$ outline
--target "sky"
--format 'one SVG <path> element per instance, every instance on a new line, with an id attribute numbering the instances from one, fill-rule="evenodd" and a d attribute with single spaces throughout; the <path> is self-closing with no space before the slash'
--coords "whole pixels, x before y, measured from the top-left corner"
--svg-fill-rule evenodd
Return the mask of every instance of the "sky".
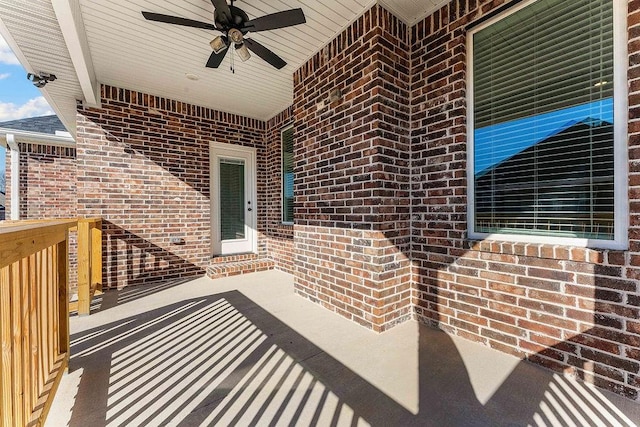
<path id="1" fill-rule="evenodd" d="M 26 78 L 26 72 L 17 59 L 4 39 L 0 35 L 0 122 L 32 117 L 54 114 L 53 110 L 49 105 L 38 89 Z M 0 148 L 0 174 L 4 174 L 5 170 L 5 150 Z"/>

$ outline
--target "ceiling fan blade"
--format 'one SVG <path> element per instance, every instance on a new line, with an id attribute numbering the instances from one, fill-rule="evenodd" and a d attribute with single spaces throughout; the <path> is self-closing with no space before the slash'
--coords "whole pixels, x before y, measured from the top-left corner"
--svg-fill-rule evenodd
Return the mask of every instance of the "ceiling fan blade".
<path id="1" fill-rule="evenodd" d="M 142 14 L 147 20 L 172 24 L 185 26 L 189 27 L 216 30 L 215 25 L 189 19 L 167 15 L 150 12 L 143 11 Z"/>
<path id="2" fill-rule="evenodd" d="M 263 16 L 246 22 L 244 28 L 250 31 L 261 31 L 270 30 L 292 26 L 302 24 L 307 21 L 301 8 L 289 10 L 275 13 Z"/>
<path id="3" fill-rule="evenodd" d="M 288 64 L 284 60 L 264 46 L 256 41 L 251 39 L 244 39 L 244 43 L 246 44 L 247 48 L 253 52 L 268 63 L 277 69 L 281 69 Z"/>
<path id="4" fill-rule="evenodd" d="M 206 64 L 206 67 L 211 68 L 218 68 L 222 62 L 225 56 L 229 49 L 227 48 L 217 54 L 213 51 Z"/>
<path id="5" fill-rule="evenodd" d="M 211 1 L 218 15 L 218 19 L 223 23 L 231 23 L 233 19 L 232 13 L 230 8 L 226 1 L 227 0 L 211 0 Z"/>

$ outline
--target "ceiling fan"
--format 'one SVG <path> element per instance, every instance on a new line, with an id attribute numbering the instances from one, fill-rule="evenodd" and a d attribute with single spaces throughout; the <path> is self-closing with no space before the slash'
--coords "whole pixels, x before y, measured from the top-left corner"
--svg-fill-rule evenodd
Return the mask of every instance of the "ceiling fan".
<path id="1" fill-rule="evenodd" d="M 250 38 L 245 38 L 248 32 L 272 30 L 302 24 L 306 22 L 302 9 L 298 8 L 266 15 L 255 19 L 250 19 L 244 11 L 234 6 L 232 0 L 230 5 L 224 0 L 210 0 L 215 9 L 214 14 L 213 24 L 179 17 L 143 11 L 142 14 L 146 20 L 172 24 L 220 31 L 222 34 L 213 39 L 210 43 L 213 52 L 206 63 L 206 67 L 217 69 L 222 62 L 231 44 L 233 43 L 235 51 L 243 62 L 250 58 L 249 50 L 277 69 L 283 68 L 286 64 L 284 60 L 260 43 Z"/>

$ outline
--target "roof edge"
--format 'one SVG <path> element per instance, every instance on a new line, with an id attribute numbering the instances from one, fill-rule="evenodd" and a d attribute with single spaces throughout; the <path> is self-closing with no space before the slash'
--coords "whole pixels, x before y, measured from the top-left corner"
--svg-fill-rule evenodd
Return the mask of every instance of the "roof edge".
<path id="1" fill-rule="evenodd" d="M 5 128 L 0 128 L 0 141 L 5 147 L 7 142 L 7 135 L 14 135 L 14 138 L 19 142 L 32 143 L 36 143 L 44 145 L 49 145 L 70 148 L 76 148 L 76 142 L 72 136 L 63 136 L 47 134 L 36 132 L 23 131 Z"/>

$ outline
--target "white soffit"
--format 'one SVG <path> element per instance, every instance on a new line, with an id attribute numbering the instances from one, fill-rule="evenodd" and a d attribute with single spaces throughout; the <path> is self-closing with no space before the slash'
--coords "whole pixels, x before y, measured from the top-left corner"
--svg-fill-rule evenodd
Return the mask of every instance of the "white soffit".
<path id="1" fill-rule="evenodd" d="M 40 91 L 55 111 L 70 132 L 75 135 L 76 99 L 82 99 L 82 92 L 64 40 L 50 0 L 0 0 L 0 31 L 22 64 L 28 72 L 45 72 L 54 74 L 58 77 L 55 82 L 49 84 Z"/>
<path id="2" fill-rule="evenodd" d="M 412 26 L 428 16 L 451 1 L 447 0 L 380 0 L 379 3 L 410 26 Z"/>
<path id="3" fill-rule="evenodd" d="M 58 79 L 41 90 L 70 132 L 75 135 L 75 119 L 76 99 L 81 100 L 101 83 L 134 90 L 265 120 L 270 118 L 292 104 L 293 92 L 292 76 L 294 71 L 372 5 L 376 0 L 238 0 L 233 3 L 253 18 L 293 8 L 303 8 L 307 24 L 270 31 L 259 32 L 249 35 L 283 58 L 289 64 L 281 70 L 276 70 L 254 54 L 245 64 L 235 57 L 235 74 L 230 71 L 230 51 L 218 69 L 205 68 L 205 64 L 211 52 L 209 43 L 219 32 L 146 21 L 140 11 L 149 11 L 209 22 L 213 20 L 213 6 L 209 0 L 56 0 L 57 12 L 71 11 L 74 17 L 62 16 L 58 21 L 51 0 L 0 0 L 0 30 L 28 71 L 55 73 Z M 381 4 L 404 21 L 412 25 L 448 2 L 444 0 L 378 0 Z M 69 51 L 84 54 L 72 61 Z M 198 80 L 188 79 L 186 74 L 199 76 Z M 60 24 L 65 25 L 65 32 L 61 31 Z"/>

